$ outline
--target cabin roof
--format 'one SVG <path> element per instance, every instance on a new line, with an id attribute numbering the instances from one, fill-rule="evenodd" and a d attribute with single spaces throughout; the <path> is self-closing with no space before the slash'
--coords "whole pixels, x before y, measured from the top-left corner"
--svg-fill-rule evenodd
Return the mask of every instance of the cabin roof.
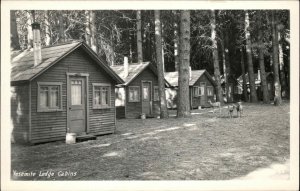
<path id="1" fill-rule="evenodd" d="M 125 77 L 124 74 L 124 65 L 119 65 L 111 66 L 111 67 L 115 73 L 119 75 L 123 80 L 125 82 L 124 85 L 126 86 L 130 84 L 134 79 L 142 73 L 145 69 L 149 67 L 154 73 L 157 77 L 157 71 L 156 67 L 155 67 L 149 62 L 144 62 L 141 64 L 129 64 L 128 67 L 128 76 Z M 170 86 L 169 82 L 166 79 L 166 85 Z"/>
<path id="2" fill-rule="evenodd" d="M 95 60 L 98 65 L 106 72 L 118 83 L 123 83 L 122 79 L 112 71 L 105 61 L 98 57 L 95 52 L 82 41 L 71 42 L 52 46 L 44 47 L 41 49 L 42 54 L 42 62 L 36 66 L 34 66 L 34 58 L 32 50 L 26 50 L 21 53 L 13 58 L 12 59 L 11 82 L 30 81 L 34 79 L 56 63 L 65 57 L 78 48 L 81 47 L 90 55 L 93 60 Z"/>
<path id="3" fill-rule="evenodd" d="M 206 75 L 211 82 L 215 85 L 215 82 L 210 75 L 206 70 L 192 70 L 192 75 L 190 80 L 189 81 L 189 86 L 193 86 L 198 80 L 202 75 Z M 178 73 L 177 71 L 175 72 L 166 72 L 165 75 L 166 80 L 173 86 L 178 86 Z"/>

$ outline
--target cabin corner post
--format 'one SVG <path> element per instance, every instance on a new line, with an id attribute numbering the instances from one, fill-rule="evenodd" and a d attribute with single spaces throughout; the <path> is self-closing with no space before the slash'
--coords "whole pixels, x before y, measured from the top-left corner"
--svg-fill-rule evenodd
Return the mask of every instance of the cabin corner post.
<path id="1" fill-rule="evenodd" d="M 28 132 L 28 142 L 31 143 L 32 132 L 31 121 L 31 106 L 32 108 L 31 99 L 31 90 L 32 92 L 31 87 L 31 82 L 29 82 L 29 89 L 28 87 L 29 91 L 28 90 L 29 97 L 29 101 L 28 105 L 29 103 L 28 111 L 29 113 L 28 118 L 28 122 L 29 126 L 28 129 L 29 127 Z"/>
<path id="2" fill-rule="evenodd" d="M 67 106 L 66 104 L 67 116 L 67 120 L 66 133 L 70 133 L 69 122 L 69 109 L 70 105 L 68 97 L 69 97 L 70 91 L 69 83 L 70 81 L 69 76 L 70 78 L 70 74 L 67 72 L 66 74 L 67 78 L 66 91 L 67 89 L 66 94 L 66 100 Z"/>
<path id="3" fill-rule="evenodd" d="M 86 90 L 85 94 L 87 95 L 85 95 L 86 101 L 86 133 L 88 134 L 90 130 L 89 127 L 89 108 L 90 110 L 89 103 L 89 76 L 87 73 L 86 78 Z M 93 100 L 93 97 L 92 98 Z"/>

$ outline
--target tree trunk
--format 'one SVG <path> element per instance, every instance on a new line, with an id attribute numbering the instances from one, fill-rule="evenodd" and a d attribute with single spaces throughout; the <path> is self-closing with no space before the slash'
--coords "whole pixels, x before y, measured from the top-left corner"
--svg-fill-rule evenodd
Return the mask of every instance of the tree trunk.
<path id="1" fill-rule="evenodd" d="M 161 39 L 162 49 L 161 47 L 162 60 L 163 72 L 166 72 L 165 67 L 164 52 L 164 46 L 165 44 L 163 34 L 164 36 L 164 26 L 161 22 L 161 31 L 160 29 L 161 33 L 160 37 L 161 35 Z"/>
<path id="2" fill-rule="evenodd" d="M 231 73 L 230 69 L 229 54 L 229 39 L 227 30 L 229 29 L 226 29 L 225 34 L 225 59 L 226 71 L 225 69 L 226 73 L 226 79 L 225 77 L 226 85 L 226 92 L 227 102 L 229 98 L 231 99 L 230 102 L 233 99 L 229 93 L 230 93 L 229 90 L 229 78 Z M 232 90 L 233 92 L 233 89 Z"/>
<path id="3" fill-rule="evenodd" d="M 216 27 L 215 12 L 213 9 L 211 12 L 211 33 L 213 57 L 214 71 L 215 80 L 217 85 L 216 93 L 217 101 L 223 103 L 222 89 L 221 85 L 220 72 L 219 66 L 218 49 L 216 35 Z"/>
<path id="4" fill-rule="evenodd" d="M 45 45 L 48 46 L 52 44 L 51 31 L 50 17 L 49 12 L 47 9 L 45 12 Z"/>
<path id="5" fill-rule="evenodd" d="M 26 16 L 27 14 L 27 48 L 29 49 L 33 48 L 33 35 L 32 28 L 31 24 L 33 23 L 33 19 L 31 13 L 29 12 L 27 12 Z"/>
<path id="6" fill-rule="evenodd" d="M 111 52 L 110 56 L 111 54 L 110 65 L 113 66 L 115 65 L 115 54 L 114 45 L 114 41 L 112 40 L 114 40 L 113 36 L 114 38 L 113 32 L 112 30 L 110 37 Z"/>
<path id="7" fill-rule="evenodd" d="M 282 97 L 288 97 L 287 85 L 286 81 L 286 77 L 284 69 L 283 51 L 282 47 L 282 43 L 280 43 L 281 39 L 281 35 L 279 31 L 278 35 L 279 39 L 278 37 L 279 44 L 278 42 L 279 46 L 279 61 L 280 77 L 281 87 L 282 93 Z"/>
<path id="8" fill-rule="evenodd" d="M 63 16 L 62 11 L 58 11 L 59 25 L 59 42 L 61 43 L 65 42 L 64 26 L 63 20 Z"/>
<path id="9" fill-rule="evenodd" d="M 241 54 L 241 67 L 242 71 L 243 85 L 242 83 L 243 89 L 243 93 L 245 100 L 243 101 L 248 102 L 247 86 L 246 82 L 245 69 L 244 54 L 244 53 L 243 49 L 240 50 Z"/>
<path id="10" fill-rule="evenodd" d="M 97 38 L 96 36 L 97 32 L 96 23 L 96 18 L 95 11 L 91 10 L 90 13 L 90 24 L 91 32 L 90 30 L 91 34 L 90 36 L 91 42 L 91 47 L 93 51 L 97 54 L 98 54 Z"/>
<path id="11" fill-rule="evenodd" d="M 272 38 L 273 56 L 273 60 L 274 78 L 275 96 L 274 101 L 274 105 L 279 105 L 282 103 L 281 94 L 281 86 L 279 78 L 279 74 L 278 67 L 279 63 L 278 56 L 278 36 L 276 24 L 275 21 L 276 23 L 277 17 L 275 20 L 275 15 L 273 15 L 277 13 L 273 13 L 276 11 L 272 11 Z"/>
<path id="12" fill-rule="evenodd" d="M 91 34 L 90 21 L 90 11 L 86 10 L 85 13 L 85 41 L 87 44 L 87 45 L 91 47 L 91 36 L 90 38 Z"/>
<path id="13" fill-rule="evenodd" d="M 178 71 L 179 59 L 179 31 L 178 18 L 177 13 L 178 12 L 174 11 L 174 25 L 173 23 L 174 31 L 174 57 L 175 67 L 175 71 Z"/>
<path id="14" fill-rule="evenodd" d="M 245 11 L 245 28 L 246 46 L 247 57 L 248 67 L 248 73 L 250 89 L 250 97 L 251 97 L 250 101 L 253 102 L 257 102 L 257 96 L 255 84 L 255 78 L 254 74 L 252 58 L 251 41 L 250 32 L 249 30 L 250 24 L 248 11 Z"/>
<path id="15" fill-rule="evenodd" d="M 10 22 L 11 38 L 11 49 L 14 50 L 19 50 L 21 49 L 20 46 L 18 33 L 17 28 L 16 17 L 15 13 L 17 12 L 15 10 L 11 10 L 10 13 Z"/>
<path id="16" fill-rule="evenodd" d="M 177 113 L 177 117 L 181 118 L 182 117 L 186 117 L 190 116 L 190 102 L 189 97 L 190 99 L 189 90 L 189 76 L 190 54 L 190 11 L 186 10 L 182 10 L 180 14 L 180 62 L 179 67 L 178 88 L 178 94 Z"/>
<path id="17" fill-rule="evenodd" d="M 142 28 L 141 23 L 141 12 L 139 9 L 136 13 L 136 17 L 137 21 L 136 20 L 137 32 L 137 50 L 138 58 L 138 62 L 140 65 L 143 61 L 142 43 L 142 39 L 141 26 Z"/>
<path id="18" fill-rule="evenodd" d="M 265 69 L 264 56 L 264 52 L 263 35 L 261 27 L 258 32 L 259 48 L 259 61 L 260 69 L 261 83 L 263 94 L 263 102 L 265 103 L 269 103 L 270 101 L 268 89 L 267 83 Z"/>
<path id="19" fill-rule="evenodd" d="M 160 16 L 160 12 L 159 10 L 155 10 L 154 12 L 155 20 L 155 37 L 157 62 L 158 82 L 159 93 L 160 103 L 160 117 L 163 118 L 168 118 L 168 114 L 166 98 L 165 91 L 165 85 L 163 65 L 162 44 L 162 35 L 161 30 L 162 32 L 161 25 Z"/>

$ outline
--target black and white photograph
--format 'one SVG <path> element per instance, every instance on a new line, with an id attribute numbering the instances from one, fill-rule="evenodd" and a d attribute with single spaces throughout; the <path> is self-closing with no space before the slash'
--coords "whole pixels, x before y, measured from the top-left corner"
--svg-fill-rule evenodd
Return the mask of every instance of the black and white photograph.
<path id="1" fill-rule="evenodd" d="M 1 39 L 5 39 L 1 44 L 1 91 L 1 175 L 3 190 L 134 190 L 134 187 L 122 187 L 122 184 L 146 183 L 138 186 L 137 190 L 159 190 L 158 186 L 163 183 L 163 190 L 297 190 L 299 186 L 299 11 L 297 1 L 246 1 L 244 5 L 241 1 L 213 1 L 204 6 L 196 1 L 189 1 L 185 6 L 183 1 L 143 1 L 113 1 L 108 4 L 104 2 L 72 1 L 56 2 L 14 1 L 10 4 L 7 0 L 1 7 Z M 95 182 L 95 187 L 85 186 L 91 181 Z M 191 187 L 186 184 L 192 182 Z"/>

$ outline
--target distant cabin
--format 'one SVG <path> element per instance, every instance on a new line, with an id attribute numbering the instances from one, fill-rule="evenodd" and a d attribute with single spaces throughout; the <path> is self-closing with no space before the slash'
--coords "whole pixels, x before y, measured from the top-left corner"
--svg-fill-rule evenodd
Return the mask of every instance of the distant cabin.
<path id="1" fill-rule="evenodd" d="M 204 107 L 211 107 L 207 100 L 215 101 L 215 86 L 216 88 L 215 82 L 209 73 L 205 70 L 192 70 L 191 72 L 191 76 L 189 82 L 189 92 L 186 94 L 189 96 L 190 102 L 190 107 L 193 108 L 199 108 L 199 106 Z M 166 88 L 166 95 L 168 106 L 168 108 L 172 108 L 173 109 L 177 107 L 177 102 L 178 80 L 178 72 L 166 72 L 165 75 L 166 80 L 170 83 L 172 87 Z"/>
<path id="2" fill-rule="evenodd" d="M 274 100 L 275 94 L 274 80 L 274 76 L 272 72 L 266 72 L 266 76 L 267 84 L 269 95 L 270 100 Z M 259 72 L 254 74 L 255 80 L 256 92 L 259 100 L 263 100 L 263 91 L 261 85 L 261 81 L 260 72 L 258 71 Z M 245 74 L 246 79 L 247 89 L 249 93 L 248 94 L 250 97 L 250 89 L 248 73 Z M 241 75 L 240 77 L 236 79 L 238 80 L 240 88 L 243 89 L 242 84 L 243 86 L 243 79 Z"/>
<path id="3" fill-rule="evenodd" d="M 228 78 L 228 97 L 226 97 L 226 87 L 224 74 L 220 76 L 221 80 L 221 85 L 223 92 L 224 101 L 227 103 L 237 102 L 241 100 L 242 90 L 242 89 L 238 81 L 233 75 L 229 75 Z"/>
<path id="4" fill-rule="evenodd" d="M 130 64 L 111 66 L 115 73 L 116 73 L 122 78 L 125 83 L 120 86 L 116 86 L 116 100 L 117 114 L 117 118 L 139 118 L 143 114 L 148 117 L 155 117 L 160 115 L 160 107 L 158 87 L 158 83 L 157 68 L 148 62 L 145 62 L 141 64 Z M 165 83 L 168 85 L 168 82 Z"/>
<path id="5" fill-rule="evenodd" d="M 12 60 L 11 83 L 11 89 L 12 93 L 11 102 L 12 139 L 16 142 L 38 143 L 51 141 L 62 140 L 66 139 L 66 133 L 75 133 L 78 135 L 99 135 L 103 134 L 114 133 L 116 129 L 115 104 L 115 92 L 114 88 L 116 84 L 123 83 L 123 80 L 116 74 L 83 42 L 74 42 L 41 48 L 40 63 L 36 64 L 35 51 L 28 51 L 16 57 Z"/>

